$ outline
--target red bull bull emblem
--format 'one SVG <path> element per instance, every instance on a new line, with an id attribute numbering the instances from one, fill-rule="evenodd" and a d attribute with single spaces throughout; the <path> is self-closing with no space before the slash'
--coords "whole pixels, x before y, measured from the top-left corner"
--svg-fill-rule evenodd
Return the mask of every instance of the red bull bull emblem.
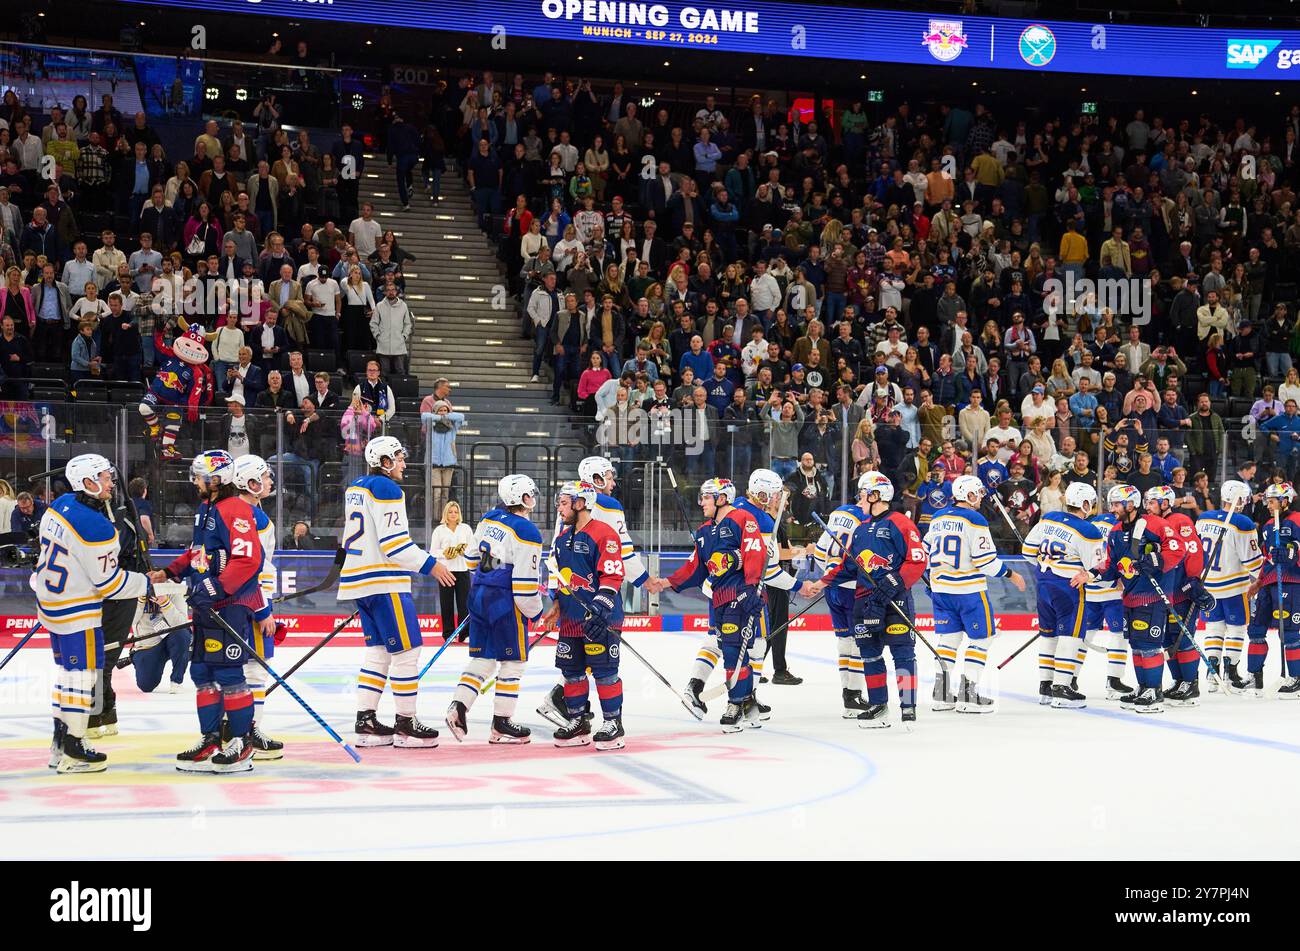
<path id="1" fill-rule="evenodd" d="M 583 590 L 592 590 L 592 586 L 590 582 L 586 577 L 574 573 L 569 575 L 566 586 L 572 591 Z"/>
<path id="2" fill-rule="evenodd" d="M 872 551 L 868 550 L 859 555 L 859 563 L 863 569 L 868 573 L 877 570 L 888 570 L 892 567 L 890 560 Z"/>
<path id="3" fill-rule="evenodd" d="M 955 60 L 968 45 L 968 40 L 962 29 L 962 20 L 949 20 L 929 19 L 929 30 L 923 34 L 923 45 L 927 47 L 932 56 L 939 61 L 948 62 Z"/>

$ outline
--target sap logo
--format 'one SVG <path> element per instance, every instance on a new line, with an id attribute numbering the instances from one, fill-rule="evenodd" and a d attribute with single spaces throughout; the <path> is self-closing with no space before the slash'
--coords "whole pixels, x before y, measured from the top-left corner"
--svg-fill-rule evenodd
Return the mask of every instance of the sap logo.
<path id="1" fill-rule="evenodd" d="M 1229 39 L 1227 47 L 1227 69 L 1255 69 L 1278 45 L 1281 40 L 1239 39 Z M 1281 68 L 1289 68 L 1292 56 L 1287 55 L 1287 66 Z M 1292 51 L 1284 51 L 1290 55 Z"/>

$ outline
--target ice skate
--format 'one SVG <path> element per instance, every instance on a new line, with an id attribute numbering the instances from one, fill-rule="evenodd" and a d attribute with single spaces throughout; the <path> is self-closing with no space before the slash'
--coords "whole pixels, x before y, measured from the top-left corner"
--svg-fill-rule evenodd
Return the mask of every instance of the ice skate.
<path id="1" fill-rule="evenodd" d="M 1200 690 L 1198 681 L 1181 681 L 1166 694 L 1164 698 L 1170 706 L 1195 706 L 1199 704 Z"/>
<path id="2" fill-rule="evenodd" d="M 767 721 L 771 720 L 771 707 L 760 702 L 755 692 L 750 696 L 756 720 Z"/>
<path id="3" fill-rule="evenodd" d="M 707 706 L 701 698 L 701 693 L 704 688 L 704 681 L 697 679 L 691 679 L 681 695 L 697 719 L 702 719 L 707 713 Z"/>
<path id="4" fill-rule="evenodd" d="M 268 737 L 263 732 L 255 722 L 249 735 L 249 742 L 253 749 L 253 760 L 278 760 L 284 757 L 284 742 Z"/>
<path id="5" fill-rule="evenodd" d="M 251 740 L 251 734 L 243 737 L 233 737 L 221 750 L 210 758 L 210 772 L 220 774 L 251 771 L 253 767 L 253 757 L 255 748 Z"/>
<path id="6" fill-rule="evenodd" d="M 1287 677 L 1278 688 L 1277 693 L 1280 699 L 1296 699 L 1300 698 L 1300 677 Z"/>
<path id="7" fill-rule="evenodd" d="M 553 738 L 556 746 L 561 748 L 587 746 L 592 742 L 590 721 L 580 718 L 553 732 Z"/>
<path id="8" fill-rule="evenodd" d="M 1059 709 L 1077 709 L 1086 707 L 1086 697 L 1072 686 L 1064 685 L 1054 685 L 1052 689 L 1052 696 L 1051 707 Z"/>
<path id="9" fill-rule="evenodd" d="M 951 688 L 950 674 L 947 668 L 942 666 L 936 677 L 932 697 L 932 710 L 938 712 L 950 711 L 956 708 L 956 698 Z"/>
<path id="10" fill-rule="evenodd" d="M 358 711 L 354 731 L 357 747 L 370 747 L 389 746 L 394 744 L 395 729 L 378 721 L 375 711 Z"/>
<path id="11" fill-rule="evenodd" d="M 489 742 L 495 744 L 528 744 L 531 739 L 531 730 L 513 722 L 510 718 L 502 716 L 493 716 Z M 448 714 L 449 728 L 450 726 L 451 710 Z M 464 722 L 463 717 L 461 721 L 462 727 Z"/>
<path id="12" fill-rule="evenodd" d="M 396 718 L 393 745 L 399 748 L 432 748 L 438 745 L 438 731 L 423 724 L 418 717 L 406 717 L 399 715 Z"/>
<path id="13" fill-rule="evenodd" d="M 1131 708 L 1134 712 L 1143 714 L 1160 713 L 1164 711 L 1163 702 L 1164 696 L 1160 688 L 1154 688 L 1148 687 L 1141 690 L 1132 702 Z"/>
<path id="14" fill-rule="evenodd" d="M 75 737 L 69 734 L 64 736 L 62 743 L 62 754 L 55 769 L 59 774 L 103 772 L 107 767 L 107 755 L 98 752 L 84 742 L 83 738 Z"/>
<path id="15" fill-rule="evenodd" d="M 56 769 L 62 757 L 62 750 L 63 740 L 67 733 L 65 724 L 60 720 L 55 722 L 50 748 L 50 757 L 48 763 L 49 769 Z"/>
<path id="16" fill-rule="evenodd" d="M 900 718 L 903 729 L 909 733 L 913 732 L 917 718 L 917 711 L 915 706 L 901 707 L 901 714 Z"/>
<path id="17" fill-rule="evenodd" d="M 869 704 L 864 700 L 860 690 L 851 690 L 846 688 L 842 690 L 843 712 L 842 719 L 857 719 L 859 714 L 869 708 Z"/>
<path id="18" fill-rule="evenodd" d="M 983 714 L 993 712 L 995 701 L 990 698 L 981 695 L 978 690 L 978 685 L 963 676 L 957 701 L 956 709 L 958 713 Z"/>
<path id="19" fill-rule="evenodd" d="M 866 710 L 857 717 L 859 728 L 868 729 L 890 728 L 888 704 L 869 704 Z"/>
<path id="20" fill-rule="evenodd" d="M 1120 700 L 1125 696 L 1135 693 L 1134 688 L 1124 683 L 1119 677 L 1108 677 L 1107 682 L 1107 686 L 1105 699 L 1110 700 Z"/>
<path id="21" fill-rule="evenodd" d="M 1248 681 L 1242 677 L 1238 669 L 1237 663 L 1225 660 L 1223 665 L 1225 672 L 1225 685 L 1228 693 L 1240 695 L 1249 685 Z"/>
<path id="22" fill-rule="evenodd" d="M 601 728 L 594 736 L 594 744 L 597 749 L 605 751 L 625 748 L 625 733 L 619 715 L 605 720 Z"/>
<path id="23" fill-rule="evenodd" d="M 212 732 L 204 735 L 194 746 L 189 749 L 177 754 L 176 768 L 181 771 L 194 772 L 212 772 L 210 759 L 222 749 L 220 732 Z"/>
<path id="24" fill-rule="evenodd" d="M 1264 676 L 1263 670 L 1253 672 L 1247 672 L 1244 690 L 1245 695 L 1257 699 L 1261 699 L 1265 698 Z"/>
<path id="25" fill-rule="evenodd" d="M 451 701 L 445 716 L 445 722 L 452 735 L 458 742 L 462 742 L 467 735 L 467 709 L 461 701 Z"/>
<path id="26" fill-rule="evenodd" d="M 1039 705 L 1050 705 L 1052 699 L 1051 690 L 1053 685 L 1051 680 L 1040 680 L 1039 687 Z"/>
<path id="27" fill-rule="evenodd" d="M 537 707 L 536 712 L 549 722 L 560 728 L 566 727 L 569 723 L 569 719 L 562 686 L 556 683 L 546 695 L 540 706 Z"/>
<path id="28" fill-rule="evenodd" d="M 1207 692 L 1216 694 L 1219 690 L 1219 682 L 1220 678 L 1224 679 L 1221 670 L 1219 658 L 1213 657 L 1208 659 L 1207 665 L 1209 673 L 1207 680 Z"/>

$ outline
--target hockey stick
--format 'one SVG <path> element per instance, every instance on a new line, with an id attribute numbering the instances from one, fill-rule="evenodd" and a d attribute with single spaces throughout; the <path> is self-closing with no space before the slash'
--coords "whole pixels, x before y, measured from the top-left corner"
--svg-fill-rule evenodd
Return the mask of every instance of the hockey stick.
<path id="1" fill-rule="evenodd" d="M 335 557 L 328 574 L 321 582 L 307 589 L 274 598 L 271 604 L 276 605 L 312 595 L 333 587 L 337 584 L 341 568 L 347 551 L 340 545 L 336 550 Z"/>
<path id="2" fill-rule="evenodd" d="M 807 605 L 770 634 L 768 636 L 769 641 L 788 628 L 800 617 L 809 611 L 825 598 L 825 591 L 810 600 Z M 706 702 L 717 698 L 728 691 L 728 684 L 720 684 L 701 692 L 700 698 Z"/>
<path id="3" fill-rule="evenodd" d="M 15 657 L 20 649 L 34 636 L 38 629 L 38 626 L 34 625 L 31 631 L 21 638 L 0 663 L 0 671 Z"/>
<path id="4" fill-rule="evenodd" d="M 1277 608 L 1279 651 L 1281 666 L 1281 675 L 1285 678 L 1287 673 L 1284 628 L 1287 613 L 1284 608 L 1283 601 L 1282 567 L 1281 562 L 1282 550 L 1281 533 L 1281 501 L 1274 513 L 1275 542 L 1274 557 L 1274 564 L 1276 572 L 1277 596 Z"/>
<path id="5" fill-rule="evenodd" d="M 676 699 L 697 719 L 703 719 L 687 703 L 681 695 L 665 677 L 632 645 L 620 633 L 620 641 L 623 646 L 627 647 L 648 670 L 673 693 Z M 571 589 L 570 593 L 582 608 L 588 619 L 594 616 L 588 605 L 576 591 Z M 533 643 L 535 644 L 547 632 L 543 632 Z M 483 692 L 488 688 L 485 684 Z"/>
<path id="6" fill-rule="evenodd" d="M 1021 653 L 1042 636 L 1041 632 L 1037 633 L 999 664 L 996 669 L 1001 670 Z"/>
<path id="7" fill-rule="evenodd" d="M 1223 522 L 1223 530 L 1217 542 L 1214 550 L 1206 561 L 1199 578 L 1203 585 L 1211 570 L 1211 567 L 1215 562 L 1222 551 L 1223 546 L 1226 540 L 1229 524 L 1236 510 L 1236 500 L 1234 500 L 1225 511 Z M 1186 627 L 1190 625 L 1196 613 L 1195 604 L 1183 619 L 1183 626 Z"/>
<path id="8" fill-rule="evenodd" d="M 1230 694 L 1219 673 L 1210 664 L 1204 651 L 1183 622 L 1181 613 L 1176 610 L 1155 577 L 1150 577 L 1148 580 L 1168 611 L 1171 618 L 1177 621 L 1183 636 L 1187 637 L 1218 685 L 1220 691 L 1226 694 Z M 1180 640 L 1176 648 L 1182 644 Z"/>
<path id="9" fill-rule="evenodd" d="M 239 634 L 213 608 L 205 607 L 210 615 L 247 653 L 261 667 L 280 685 L 284 686 L 286 690 L 329 735 L 334 740 L 339 744 L 355 763 L 361 763 L 361 756 L 347 743 L 300 697 L 296 691 L 255 652 L 251 648 L 246 640 Z"/>
<path id="10" fill-rule="evenodd" d="M 935 657 L 942 665 L 942 661 L 936 650 L 915 626 L 910 617 L 892 599 L 887 602 L 908 626 L 909 630 Z M 826 522 L 814 511 L 810 513 L 814 519 L 831 537 L 832 541 L 840 547 L 842 552 L 847 556 L 847 552 L 844 545 L 831 534 Z"/>
<path id="11" fill-rule="evenodd" d="M 1020 545 L 1023 549 L 1024 543 L 1024 538 L 1017 529 L 1009 513 L 1002 502 L 996 491 L 989 494 L 991 500 L 1000 513 Z"/>
<path id="12" fill-rule="evenodd" d="M 353 620 L 359 615 L 359 609 L 342 621 L 324 638 L 286 672 L 282 677 L 286 680 L 290 677 L 323 647 L 336 636 Z M 269 696 L 279 685 L 278 681 L 267 690 L 265 695 Z"/>
<path id="13" fill-rule="evenodd" d="M 422 680 L 427 672 L 439 658 L 446 649 L 452 644 L 463 629 L 467 626 L 469 619 L 468 614 L 465 619 L 444 639 L 444 643 L 419 672 L 417 676 L 417 683 Z"/>
<path id="14" fill-rule="evenodd" d="M 684 520 L 688 531 L 694 521 L 680 495 L 678 484 L 671 466 L 665 466 L 665 470 L 668 476 L 672 489 L 672 495 Z"/>

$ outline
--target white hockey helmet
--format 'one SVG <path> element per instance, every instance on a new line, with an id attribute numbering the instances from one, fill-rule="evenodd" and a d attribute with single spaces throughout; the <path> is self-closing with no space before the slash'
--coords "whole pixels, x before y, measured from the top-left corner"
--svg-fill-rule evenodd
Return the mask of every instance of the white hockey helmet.
<path id="1" fill-rule="evenodd" d="M 584 481 L 567 481 L 558 488 L 556 495 L 557 506 L 560 498 L 566 496 L 574 500 L 582 500 L 588 512 L 595 506 L 598 492 L 594 485 Z"/>
<path id="2" fill-rule="evenodd" d="M 766 501 L 779 496 L 784 487 L 783 479 L 771 469 L 761 468 L 753 471 L 750 476 L 747 485 L 747 496 L 753 497 L 759 494 L 766 496 Z"/>
<path id="3" fill-rule="evenodd" d="M 219 484 L 228 484 L 232 481 L 233 471 L 233 457 L 225 450 L 210 450 L 197 454 L 191 463 L 190 470 L 191 479 L 200 478 Z"/>
<path id="4" fill-rule="evenodd" d="M 881 472 L 873 470 L 864 473 L 858 478 L 858 495 L 874 493 L 878 494 L 882 502 L 891 502 L 894 496 L 894 487 L 891 481 Z"/>
<path id="5" fill-rule="evenodd" d="M 261 483 L 262 490 L 266 488 L 268 479 L 271 475 L 272 470 L 262 457 L 250 453 L 236 458 L 233 464 L 233 482 L 240 491 L 250 492 L 249 482 L 254 481 Z"/>
<path id="6" fill-rule="evenodd" d="M 962 475 L 955 479 L 952 486 L 953 498 L 955 502 L 965 502 L 978 506 L 986 493 L 986 489 L 983 483 L 978 477 L 970 475 Z M 977 496 L 972 500 L 971 496 Z"/>
<path id="7" fill-rule="evenodd" d="M 578 469 L 579 481 L 595 485 L 607 484 L 607 477 L 616 475 L 616 469 L 610 460 L 602 456 L 588 456 L 579 463 Z"/>
<path id="8" fill-rule="evenodd" d="M 1138 509 L 1142 503 L 1142 496 L 1139 490 L 1132 485 L 1120 483 L 1112 486 L 1107 495 L 1107 502 L 1108 506 L 1120 505 L 1131 506 Z"/>
<path id="9" fill-rule="evenodd" d="M 1244 482 L 1237 480 L 1228 480 L 1221 484 L 1220 493 L 1220 504 L 1224 506 L 1232 506 L 1241 507 L 1249 501 L 1252 495 L 1250 487 Z"/>
<path id="10" fill-rule="evenodd" d="M 1064 502 L 1067 507 L 1085 510 L 1090 513 L 1095 510 L 1098 498 L 1097 494 L 1093 487 L 1083 482 L 1072 482 L 1066 489 L 1063 496 Z"/>
<path id="11" fill-rule="evenodd" d="M 382 460 L 387 457 L 395 461 L 399 453 L 405 455 L 406 451 L 400 440 L 395 437 L 385 435 L 371 439 L 365 449 L 365 459 L 368 466 L 383 469 Z"/>
<path id="12" fill-rule="evenodd" d="M 100 475 L 105 471 L 116 473 L 112 463 L 105 457 L 99 454 L 89 453 L 79 455 L 71 459 L 65 467 L 65 476 L 74 491 L 85 491 L 84 484 L 85 480 L 89 480 L 94 483 L 98 483 Z"/>
<path id="13" fill-rule="evenodd" d="M 523 506 L 525 497 L 531 497 L 535 506 L 538 495 L 538 490 L 536 484 L 530 477 L 520 474 L 512 474 L 501 479 L 498 485 L 498 494 L 503 504 L 507 507 Z"/>
<path id="14" fill-rule="evenodd" d="M 1279 482 L 1281 483 L 1270 484 L 1265 490 L 1265 498 L 1271 500 L 1280 500 L 1284 504 L 1288 504 L 1296 498 L 1296 493 L 1293 485 L 1289 482 Z"/>
<path id="15" fill-rule="evenodd" d="M 1157 485 L 1150 488 L 1145 492 L 1144 501 L 1148 504 L 1173 505 L 1176 499 L 1173 491 L 1168 486 L 1162 485 Z"/>

